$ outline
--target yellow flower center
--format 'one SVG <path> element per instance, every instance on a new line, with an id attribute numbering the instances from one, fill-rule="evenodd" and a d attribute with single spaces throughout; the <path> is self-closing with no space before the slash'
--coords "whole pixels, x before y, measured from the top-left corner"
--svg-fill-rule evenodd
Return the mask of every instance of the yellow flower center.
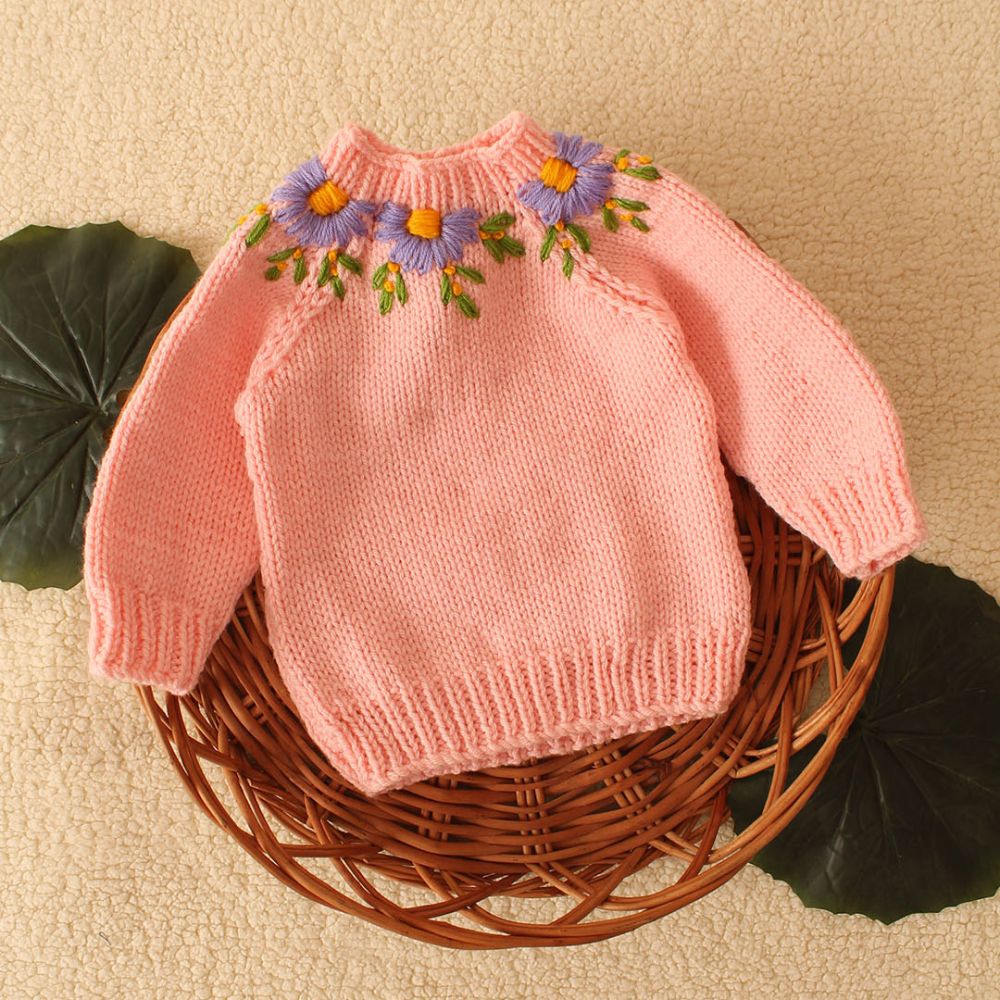
<path id="1" fill-rule="evenodd" d="M 426 238 L 439 238 L 441 230 L 441 215 L 435 208 L 419 208 L 411 211 L 406 223 L 406 228 L 411 234 Z"/>
<path id="2" fill-rule="evenodd" d="M 543 165 L 539 176 L 545 186 L 553 188 L 561 193 L 567 191 L 573 184 L 577 175 L 577 169 L 567 161 L 558 157 L 550 156 Z"/>
<path id="3" fill-rule="evenodd" d="M 312 211 L 321 216 L 327 216 L 341 210 L 348 202 L 349 196 L 331 180 L 327 180 L 322 185 L 311 192 L 307 200 Z"/>

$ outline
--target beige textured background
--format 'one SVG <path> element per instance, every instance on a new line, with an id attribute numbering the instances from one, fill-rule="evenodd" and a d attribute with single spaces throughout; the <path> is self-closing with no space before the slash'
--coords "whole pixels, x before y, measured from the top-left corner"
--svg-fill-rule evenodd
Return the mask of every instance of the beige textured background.
<path id="1" fill-rule="evenodd" d="M 32 222 L 67 226 L 110 219 L 190 248 L 203 267 L 236 217 L 352 116 L 395 143 L 424 148 L 465 139 L 520 107 L 544 124 L 644 151 L 707 192 L 844 320 L 884 377 L 903 420 L 916 493 L 926 511 L 932 538 L 920 554 L 1000 593 L 997 388 L 1000 362 L 997 168 L 1000 18 L 990 2 L 579 2 L 569 3 L 327 0 L 323 3 L 199 2 L 1 2 L 7 37 L 0 86 L 0 222 L 4 235 Z M 1000 897 L 889 925 L 804 908 L 789 888 L 751 867 L 699 903 L 622 938 L 576 949 L 468 953 L 439 950 L 313 905 L 269 877 L 188 801 L 129 688 L 87 680 L 83 588 L 31 592 L 5 582 L 0 585 L 0 994 L 3 1000 L 74 997 L 299 997 L 478 998 L 814 996 L 921 998 L 1000 996 Z"/>

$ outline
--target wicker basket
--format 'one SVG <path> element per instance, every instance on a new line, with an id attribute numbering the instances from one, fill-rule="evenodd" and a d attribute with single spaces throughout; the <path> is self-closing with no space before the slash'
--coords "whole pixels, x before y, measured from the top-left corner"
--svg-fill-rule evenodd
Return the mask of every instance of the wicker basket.
<path id="1" fill-rule="evenodd" d="M 181 698 L 141 685 L 136 690 L 183 782 L 199 806 L 272 874 L 308 898 L 413 938 L 464 949 L 581 944 L 617 936 L 696 900 L 728 880 L 793 819 L 818 784 L 864 699 L 883 649 L 895 569 L 861 583 L 845 607 L 845 581 L 820 548 L 784 523 L 748 484 L 726 467 L 741 548 L 752 585 L 754 625 L 742 688 L 728 712 L 717 717 L 621 738 L 573 753 L 424 781 L 369 800 L 338 774 L 306 734 L 272 657 L 263 609 L 263 584 L 259 573 L 241 596 L 232 620 L 215 645 L 196 690 Z M 730 782 L 772 766 L 773 778 L 764 813 L 738 836 L 723 836 Z M 787 784 L 789 756 L 821 735 L 825 742 L 796 780 Z M 842 643 L 863 626 L 865 635 L 853 665 L 843 663 Z"/>

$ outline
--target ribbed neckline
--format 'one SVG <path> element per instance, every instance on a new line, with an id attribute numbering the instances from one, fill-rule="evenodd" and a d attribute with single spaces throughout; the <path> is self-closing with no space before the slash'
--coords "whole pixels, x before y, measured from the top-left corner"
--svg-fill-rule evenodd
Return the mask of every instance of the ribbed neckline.
<path id="1" fill-rule="evenodd" d="M 555 148 L 554 136 L 525 112 L 515 109 L 486 129 L 453 144 L 423 150 L 405 148 L 386 141 L 372 129 L 355 120 L 347 119 L 329 140 L 319 157 L 329 176 L 353 197 L 379 200 L 390 199 L 414 207 L 426 206 L 448 211 L 469 203 L 484 205 L 510 202 L 519 183 L 533 177 Z"/>

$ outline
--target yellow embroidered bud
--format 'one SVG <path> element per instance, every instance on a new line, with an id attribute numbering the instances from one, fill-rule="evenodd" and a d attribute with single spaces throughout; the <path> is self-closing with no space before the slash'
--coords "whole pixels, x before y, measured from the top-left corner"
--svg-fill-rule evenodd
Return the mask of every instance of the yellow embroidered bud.
<path id="1" fill-rule="evenodd" d="M 626 221 L 631 220 L 633 216 L 633 212 L 621 212 L 621 218 Z"/>
<path id="2" fill-rule="evenodd" d="M 456 269 L 454 265 L 449 264 L 443 268 L 444 273 L 448 274 L 450 276 L 456 274 Z"/>
<path id="3" fill-rule="evenodd" d="M 615 168 L 620 171 L 625 169 L 628 165 L 628 160 L 627 156 L 618 158 L 615 162 Z"/>
<path id="4" fill-rule="evenodd" d="M 418 208 L 411 211 L 406 223 L 406 227 L 409 233 L 429 239 L 439 238 L 441 230 L 441 217 L 439 211 L 433 208 Z"/>
<path id="5" fill-rule="evenodd" d="M 574 184 L 577 174 L 577 168 L 565 160 L 551 155 L 543 165 L 540 171 L 539 176 L 543 184 L 561 193 L 566 192 Z"/>
<path id="6" fill-rule="evenodd" d="M 333 181 L 329 179 L 309 194 L 307 201 L 312 211 L 321 216 L 327 216 L 339 211 L 347 204 L 349 198 L 346 192 L 336 185 Z"/>
<path id="7" fill-rule="evenodd" d="M 292 255 L 293 259 L 298 259 L 302 257 L 303 252 L 301 248 L 296 248 Z"/>
<path id="8" fill-rule="evenodd" d="M 504 235 L 504 230 L 500 230 L 492 233 L 492 239 L 497 240 L 502 239 Z"/>
<path id="9" fill-rule="evenodd" d="M 651 157 L 643 155 L 637 157 L 639 163 L 643 164 L 647 164 L 651 162 Z"/>
<path id="10" fill-rule="evenodd" d="M 400 269 L 400 264 L 394 261 L 388 261 L 387 264 L 387 269 L 391 272 L 398 272 Z"/>
<path id="11" fill-rule="evenodd" d="M 244 215 L 240 216 L 238 220 L 237 221 L 237 225 L 240 225 L 244 223 L 248 217 L 248 216 L 244 214 Z"/>
<path id="12" fill-rule="evenodd" d="M 483 240 L 491 238 L 491 234 L 479 228 L 478 233 L 481 240 Z"/>
<path id="13" fill-rule="evenodd" d="M 335 248 L 328 250 L 327 255 L 328 260 L 332 263 L 336 261 L 340 252 Z"/>
<path id="14" fill-rule="evenodd" d="M 394 282 L 390 279 L 386 279 L 383 283 L 383 289 L 388 292 L 393 292 L 395 287 Z"/>
<path id="15" fill-rule="evenodd" d="M 457 296 L 462 293 L 462 287 L 458 282 L 454 282 L 451 287 L 453 295 Z"/>
<path id="16" fill-rule="evenodd" d="M 564 248 L 568 248 L 573 245 L 573 241 L 569 238 L 565 238 L 560 241 L 560 246 Z"/>
<path id="17" fill-rule="evenodd" d="M 565 224 L 563 220 L 557 220 L 554 224 L 555 229 L 561 231 L 565 229 Z"/>
<path id="18" fill-rule="evenodd" d="M 284 271 L 287 267 L 287 261 L 280 261 L 276 263 L 276 268 L 280 271 Z"/>
<path id="19" fill-rule="evenodd" d="M 614 199 L 610 198 L 604 201 L 604 206 L 609 209 L 614 209 L 615 205 Z"/>
<path id="20" fill-rule="evenodd" d="M 258 215 L 264 215 L 267 211 L 267 205 L 264 203 L 260 203 L 254 208 Z"/>

